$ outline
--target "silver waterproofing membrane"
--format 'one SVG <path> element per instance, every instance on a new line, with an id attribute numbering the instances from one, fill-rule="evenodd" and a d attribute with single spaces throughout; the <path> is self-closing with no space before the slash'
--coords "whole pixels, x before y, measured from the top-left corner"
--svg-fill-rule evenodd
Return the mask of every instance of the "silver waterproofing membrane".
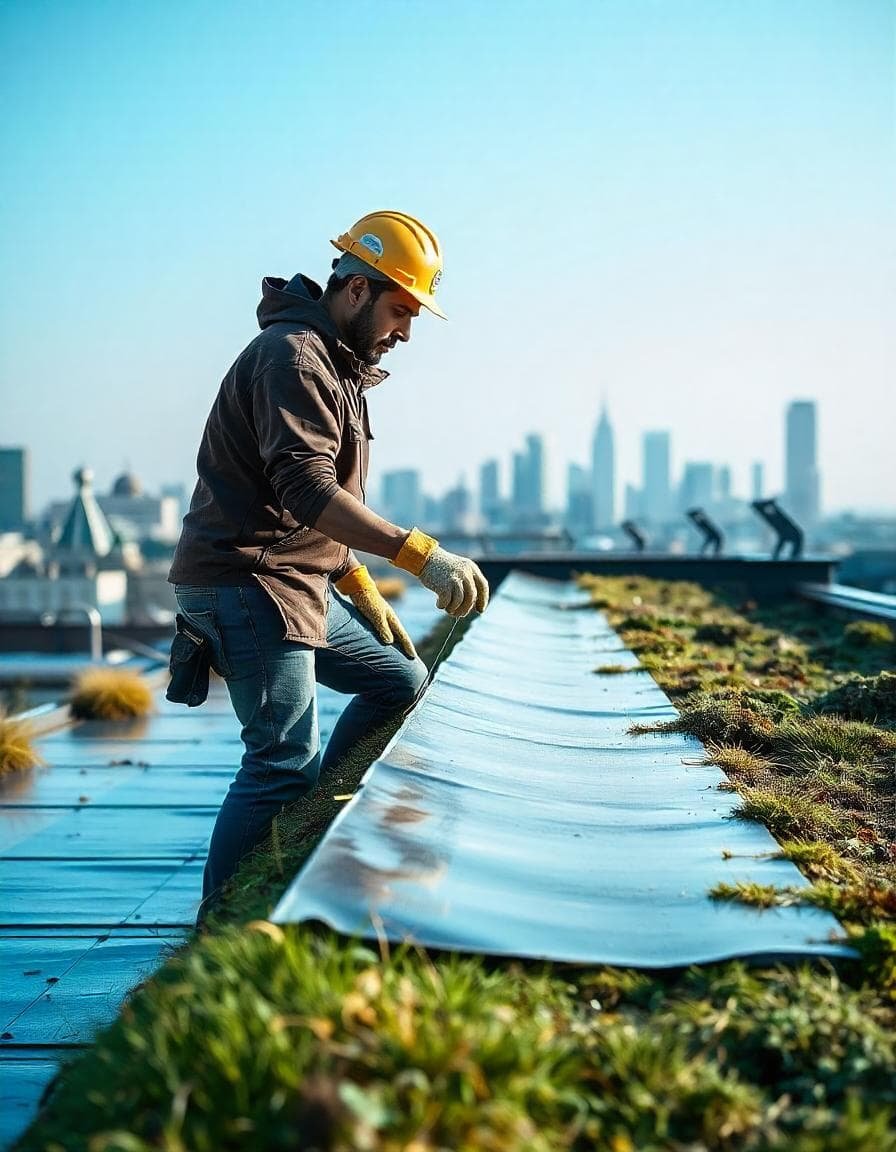
<path id="1" fill-rule="evenodd" d="M 778 847 L 764 826 L 729 818 L 734 797 L 717 789 L 723 773 L 703 763 L 704 747 L 691 737 L 674 734 L 630 736 L 630 724 L 673 718 L 676 710 L 648 673 L 595 674 L 597 665 L 637 666 L 637 660 L 575 586 L 513 573 L 438 671 L 429 689 L 278 904 L 271 918 L 278 923 L 317 919 L 345 933 L 482 953 L 649 967 L 675 966 L 736 956 L 849 955 L 836 920 L 817 909 L 764 909 L 710 900 L 707 892 L 720 881 L 805 885 L 792 863 L 771 857 Z"/>

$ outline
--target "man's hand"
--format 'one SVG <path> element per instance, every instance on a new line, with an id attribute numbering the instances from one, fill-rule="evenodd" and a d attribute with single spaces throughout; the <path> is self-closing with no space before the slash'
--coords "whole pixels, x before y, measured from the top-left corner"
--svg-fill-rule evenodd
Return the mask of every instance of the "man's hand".
<path id="1" fill-rule="evenodd" d="M 417 655 L 413 644 L 395 612 L 379 591 L 366 566 L 361 565 L 350 572 L 335 583 L 336 589 L 349 597 L 357 609 L 371 623 L 378 638 L 386 645 L 396 643 L 411 660 Z"/>
<path id="2" fill-rule="evenodd" d="M 415 528 L 410 534 L 392 563 L 417 576 L 421 583 L 437 595 L 437 606 L 455 617 L 465 617 L 475 605 L 477 612 L 483 613 L 489 600 L 489 587 L 484 575 L 474 561 L 441 548 L 436 540 Z"/>

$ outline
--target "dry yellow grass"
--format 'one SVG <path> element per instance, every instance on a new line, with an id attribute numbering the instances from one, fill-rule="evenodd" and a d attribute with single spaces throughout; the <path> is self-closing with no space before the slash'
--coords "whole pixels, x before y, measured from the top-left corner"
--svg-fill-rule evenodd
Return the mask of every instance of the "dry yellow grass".
<path id="1" fill-rule="evenodd" d="M 405 583 L 400 577 L 388 577 L 378 578 L 375 582 L 380 594 L 387 600 L 393 600 L 398 599 L 403 596 L 406 589 Z"/>
<path id="2" fill-rule="evenodd" d="M 87 669 L 76 678 L 70 704 L 71 716 L 82 719 L 118 720 L 144 716 L 150 713 L 153 707 L 153 694 L 146 682 L 138 673 L 126 669 L 97 667 Z"/>
<path id="3" fill-rule="evenodd" d="M 28 726 L 21 722 L 0 714 L 0 778 L 28 770 L 43 763 L 42 759 L 34 748 Z"/>

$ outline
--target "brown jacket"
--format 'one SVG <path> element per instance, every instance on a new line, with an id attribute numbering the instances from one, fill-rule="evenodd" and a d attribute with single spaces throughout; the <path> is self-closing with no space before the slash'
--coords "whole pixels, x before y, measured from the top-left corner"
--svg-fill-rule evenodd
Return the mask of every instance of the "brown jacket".
<path id="1" fill-rule="evenodd" d="M 371 434 L 365 392 L 388 374 L 363 364 L 339 338 L 326 310 L 320 304 L 321 288 L 305 276 L 290 279 L 265 278 L 257 314 L 262 331 L 242 352 L 224 378 L 208 418 L 198 453 L 198 479 L 168 576 L 169 583 L 215 585 L 259 582 L 282 613 L 285 638 L 325 647 L 330 585 L 357 563 L 347 548 L 313 529 L 318 516 L 339 487 L 364 502 Z"/>

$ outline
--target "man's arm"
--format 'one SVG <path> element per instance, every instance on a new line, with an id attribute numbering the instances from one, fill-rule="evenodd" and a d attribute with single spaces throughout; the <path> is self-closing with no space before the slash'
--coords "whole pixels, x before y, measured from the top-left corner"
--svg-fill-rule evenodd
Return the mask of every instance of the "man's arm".
<path id="1" fill-rule="evenodd" d="M 253 380 L 253 415 L 258 445 L 265 472 L 282 506 L 290 511 L 298 523 L 312 527 L 341 544 L 387 558 L 394 564 L 417 577 L 422 584 L 437 594 L 437 605 L 453 615 L 465 616 L 474 605 L 483 612 L 488 600 L 488 585 L 478 567 L 468 559 L 442 549 L 436 540 L 414 527 L 410 532 L 378 516 L 339 485 L 334 464 L 341 434 L 338 399 L 330 382 L 304 365 L 301 360 L 298 364 L 271 364 Z"/>
<path id="2" fill-rule="evenodd" d="M 313 526 L 318 531 L 336 541 L 349 547 L 393 560 L 410 534 L 408 530 L 393 524 L 378 515 L 341 487 L 334 493 L 318 516 Z"/>
<path id="3" fill-rule="evenodd" d="M 313 526 L 319 531 L 348 546 L 388 558 L 393 564 L 417 577 L 423 585 L 437 594 L 437 606 L 456 616 L 466 616 L 474 606 L 482 613 L 488 604 L 489 591 L 487 582 L 477 565 L 471 559 L 451 553 L 440 547 L 437 540 L 416 528 L 408 532 L 378 516 L 340 487 L 323 507 Z"/>

